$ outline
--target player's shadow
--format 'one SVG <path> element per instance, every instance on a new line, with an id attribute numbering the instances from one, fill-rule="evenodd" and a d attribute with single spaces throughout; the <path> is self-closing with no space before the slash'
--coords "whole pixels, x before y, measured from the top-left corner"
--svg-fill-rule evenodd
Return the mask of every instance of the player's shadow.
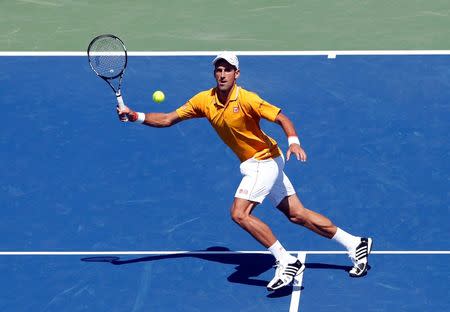
<path id="1" fill-rule="evenodd" d="M 137 263 L 169 259 L 188 258 L 196 258 L 219 263 L 235 265 L 235 271 L 227 278 L 229 282 L 262 287 L 266 287 L 269 281 L 257 278 L 260 275 L 267 271 L 272 269 L 274 265 L 274 260 L 273 256 L 269 254 L 235 253 L 225 253 L 231 251 L 227 248 L 223 247 L 211 247 L 198 253 L 194 252 L 176 254 L 148 256 L 122 260 L 120 257 L 94 257 L 82 258 L 81 261 L 88 262 L 97 262 L 110 263 L 114 265 L 125 265 Z M 306 263 L 306 269 L 321 269 L 342 270 L 346 271 L 350 270 L 350 266 L 345 266 L 320 263 Z M 270 293 L 268 297 L 272 298 L 288 296 L 293 292 L 293 285 Z M 226 252 L 224 253 L 213 253 L 215 252 Z"/>

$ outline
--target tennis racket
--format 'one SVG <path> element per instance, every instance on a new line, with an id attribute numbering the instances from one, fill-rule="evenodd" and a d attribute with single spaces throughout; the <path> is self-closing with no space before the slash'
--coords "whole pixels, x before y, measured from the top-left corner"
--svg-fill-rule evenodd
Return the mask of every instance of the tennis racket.
<path id="1" fill-rule="evenodd" d="M 106 34 L 95 37 L 90 43 L 87 50 L 88 58 L 90 66 L 97 76 L 101 78 L 108 83 L 108 84 L 114 92 L 116 96 L 119 108 L 123 108 L 125 105 L 121 93 L 121 88 L 122 80 L 127 64 L 127 51 L 123 41 L 116 36 L 109 34 Z M 128 121 L 127 115 L 120 116 L 121 121 Z"/>

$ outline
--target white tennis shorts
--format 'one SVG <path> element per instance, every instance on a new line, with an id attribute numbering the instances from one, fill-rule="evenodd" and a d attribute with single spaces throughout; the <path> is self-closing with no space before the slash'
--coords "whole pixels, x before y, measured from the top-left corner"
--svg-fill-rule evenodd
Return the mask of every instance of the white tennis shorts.
<path id="1" fill-rule="evenodd" d="M 278 205 L 284 197 L 296 194 L 293 185 L 283 171 L 284 167 L 284 158 L 280 156 L 273 159 L 262 160 L 258 160 L 251 158 L 241 163 L 240 168 L 241 173 L 243 176 L 242 180 L 235 194 L 235 197 L 257 202 L 262 203 L 267 196 L 275 207 Z"/>

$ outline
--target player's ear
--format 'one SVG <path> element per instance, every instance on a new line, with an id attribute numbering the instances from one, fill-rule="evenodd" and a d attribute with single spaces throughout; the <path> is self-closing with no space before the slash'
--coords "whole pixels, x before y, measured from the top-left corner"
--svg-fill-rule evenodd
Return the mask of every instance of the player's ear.
<path id="1" fill-rule="evenodd" d="M 240 70 L 238 69 L 236 69 L 235 74 L 235 79 L 238 79 L 240 75 Z"/>

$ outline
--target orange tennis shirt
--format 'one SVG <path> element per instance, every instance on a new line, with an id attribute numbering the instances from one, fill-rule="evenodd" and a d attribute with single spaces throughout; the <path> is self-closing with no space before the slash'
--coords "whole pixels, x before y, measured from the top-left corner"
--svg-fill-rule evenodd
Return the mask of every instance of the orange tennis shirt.
<path id="1" fill-rule="evenodd" d="M 252 157 L 258 160 L 261 160 L 278 157 L 281 153 L 276 141 L 264 133 L 261 129 L 259 124 L 261 117 L 273 122 L 280 111 L 279 108 L 265 101 L 256 94 L 235 85 L 232 90 L 228 101 L 224 104 L 219 102 L 215 88 L 198 93 L 182 106 L 175 111 L 182 120 L 186 119 L 206 117 L 220 137 L 232 150 L 242 162 Z"/>

